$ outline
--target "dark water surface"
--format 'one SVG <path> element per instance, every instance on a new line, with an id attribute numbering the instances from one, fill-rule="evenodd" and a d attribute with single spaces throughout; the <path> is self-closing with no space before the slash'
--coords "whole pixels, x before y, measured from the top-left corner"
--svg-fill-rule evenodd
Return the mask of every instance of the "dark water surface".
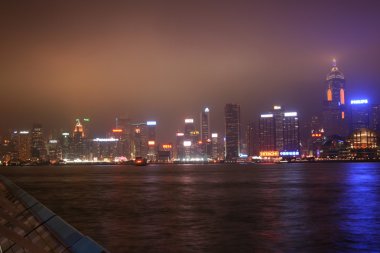
<path id="1" fill-rule="evenodd" d="M 380 252 L 380 163 L 332 163 L 324 164 L 235 165 L 168 165 L 140 167 L 124 166 L 18 167 L 0 167 L 0 173 L 8 177 L 82 232 L 90 236 L 112 252 L 329 252 Z"/>

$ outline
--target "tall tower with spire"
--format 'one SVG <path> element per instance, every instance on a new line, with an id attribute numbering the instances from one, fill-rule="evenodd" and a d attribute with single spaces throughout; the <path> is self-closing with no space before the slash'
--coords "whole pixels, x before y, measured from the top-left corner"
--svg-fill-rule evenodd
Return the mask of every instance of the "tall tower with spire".
<path id="1" fill-rule="evenodd" d="M 346 105 L 345 107 L 346 83 L 345 78 L 342 72 L 338 68 L 336 59 L 333 59 L 332 63 L 332 67 L 326 78 L 326 89 L 324 102 L 323 117 L 323 127 L 326 135 L 329 136 L 334 135 L 345 136 L 348 134 L 347 132 Z"/>

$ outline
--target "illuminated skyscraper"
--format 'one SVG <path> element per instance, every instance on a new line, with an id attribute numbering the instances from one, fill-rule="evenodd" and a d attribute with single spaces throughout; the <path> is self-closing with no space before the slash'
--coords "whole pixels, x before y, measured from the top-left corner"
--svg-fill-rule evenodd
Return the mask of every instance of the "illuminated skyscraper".
<path id="1" fill-rule="evenodd" d="M 226 154 L 225 152 L 226 161 L 235 161 L 239 158 L 240 152 L 240 137 L 241 139 L 240 132 L 240 105 L 236 104 L 226 104 L 225 109 L 225 134 L 226 142 L 225 146 Z"/>
<path id="2" fill-rule="evenodd" d="M 370 126 L 370 109 L 371 109 L 367 99 L 362 99 L 358 100 L 351 100 L 351 112 L 350 123 L 351 121 L 350 128 L 350 132 L 354 132 L 354 131 L 359 129 L 364 128 L 368 129 Z"/>
<path id="3" fill-rule="evenodd" d="M 380 134 L 380 104 L 376 104 L 371 106 L 370 124 L 370 129 Z"/>
<path id="4" fill-rule="evenodd" d="M 184 140 L 184 133 L 182 132 L 177 132 L 176 135 L 176 140 L 175 149 L 175 153 L 174 155 L 175 159 L 180 160 L 184 159 L 185 155 Z"/>
<path id="5" fill-rule="evenodd" d="M 40 124 L 34 124 L 32 129 L 31 136 L 31 140 L 32 144 L 31 149 L 31 153 L 32 159 L 37 160 L 44 160 L 46 157 L 46 152 L 45 141 L 44 141 L 42 125 Z"/>
<path id="6" fill-rule="evenodd" d="M 85 157 L 86 148 L 85 139 L 85 134 L 83 126 L 78 118 L 77 120 L 76 118 L 76 123 L 74 127 L 72 143 L 71 149 L 72 151 L 71 152 L 73 156 L 72 158 L 75 159 L 84 159 Z"/>
<path id="7" fill-rule="evenodd" d="M 202 110 L 200 117 L 201 140 L 202 154 L 207 157 L 211 157 L 212 149 L 211 145 L 210 126 L 210 111 L 207 107 Z"/>
<path id="8" fill-rule="evenodd" d="M 283 150 L 284 148 L 284 112 L 281 106 L 277 105 L 276 104 L 273 108 L 274 129 L 275 133 L 275 144 L 276 150 Z"/>
<path id="9" fill-rule="evenodd" d="M 148 141 L 147 128 L 146 123 L 136 123 L 131 125 L 135 126 L 134 127 L 132 138 L 132 143 L 131 147 L 132 154 L 132 158 L 140 157 L 147 158 L 148 152 Z"/>
<path id="10" fill-rule="evenodd" d="M 155 121 L 147 121 L 146 124 L 147 131 L 148 145 L 148 152 L 147 157 L 148 155 L 148 160 L 153 161 L 154 161 L 157 159 L 157 155 L 158 147 L 157 149 L 156 130 L 157 122 Z"/>
<path id="11" fill-rule="evenodd" d="M 250 156 L 258 156 L 260 151 L 259 148 L 260 140 L 259 129 L 259 121 L 253 121 L 255 122 L 250 122 L 247 127 L 246 135 L 247 149 L 248 153 L 246 153 Z"/>
<path id="12" fill-rule="evenodd" d="M 299 128 L 299 124 L 298 113 L 296 112 L 286 112 L 284 113 L 283 124 L 283 142 L 282 149 L 278 149 L 283 151 L 284 152 L 298 152 L 300 149 L 300 141 Z"/>
<path id="13" fill-rule="evenodd" d="M 261 114 L 260 117 L 259 129 L 260 145 L 260 150 L 261 152 L 266 151 L 273 151 L 277 150 L 278 151 L 276 148 L 275 127 L 275 122 L 273 113 L 267 113 L 265 114 Z"/>
<path id="14" fill-rule="evenodd" d="M 86 139 L 91 138 L 92 138 L 90 129 L 90 125 L 91 121 L 90 118 L 86 117 L 84 119 L 83 117 L 82 124 L 84 136 L 82 137 L 88 138 Z"/>
<path id="15" fill-rule="evenodd" d="M 203 143 L 208 142 L 206 141 L 210 139 L 210 119 L 209 112 L 210 112 L 209 108 L 206 107 L 201 113 L 201 140 Z"/>
<path id="16" fill-rule="evenodd" d="M 225 153 L 224 146 L 224 141 L 222 137 L 217 134 L 219 133 L 212 133 L 211 136 L 211 142 L 212 150 L 211 155 L 212 159 L 219 161 L 220 160 L 224 160 L 225 158 L 224 151 Z"/>
<path id="17" fill-rule="evenodd" d="M 193 118 L 186 118 L 184 121 L 185 125 L 184 130 L 184 135 L 186 140 L 192 140 L 192 138 L 194 131 L 196 131 L 194 120 Z M 197 141 L 196 139 L 195 141 Z"/>
<path id="18" fill-rule="evenodd" d="M 346 90 L 345 85 L 346 82 L 343 73 L 338 69 L 335 58 L 333 61 L 333 65 L 330 72 L 327 76 L 326 81 L 327 86 L 324 103 L 323 116 L 323 127 L 327 136 L 335 135 L 346 136 L 347 134 L 347 122 L 346 117 L 345 94 Z"/>
<path id="19" fill-rule="evenodd" d="M 14 147 L 15 151 L 12 158 L 21 161 L 21 162 L 26 161 L 31 159 L 31 138 L 30 133 L 31 132 L 23 130 L 25 131 L 14 131 L 11 136 L 11 140 Z"/>
<path id="20" fill-rule="evenodd" d="M 129 118 L 123 117 L 117 117 L 116 120 L 116 128 L 114 129 L 117 129 L 115 135 L 120 141 L 118 142 L 119 148 L 118 146 L 119 154 L 120 156 L 124 156 L 128 159 L 131 159 L 131 155 L 132 151 L 131 150 L 132 140 L 132 136 L 134 136 L 134 129 Z"/>
<path id="21" fill-rule="evenodd" d="M 275 153 L 285 157 L 286 156 L 298 156 L 300 149 L 300 140 L 299 127 L 298 112 L 284 112 L 280 106 L 274 106 L 274 111 L 270 113 L 262 114 L 260 116 L 259 134 L 260 142 L 260 152 L 273 154 Z"/>

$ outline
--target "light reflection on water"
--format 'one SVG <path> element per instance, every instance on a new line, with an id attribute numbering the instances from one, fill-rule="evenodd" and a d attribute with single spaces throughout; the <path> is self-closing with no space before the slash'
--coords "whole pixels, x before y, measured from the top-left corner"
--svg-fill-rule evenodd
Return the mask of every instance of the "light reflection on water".
<path id="1" fill-rule="evenodd" d="M 344 182 L 346 183 L 346 190 L 340 200 L 339 204 L 343 214 L 344 214 L 340 222 L 340 226 L 343 231 L 345 231 L 345 240 L 352 242 L 350 245 L 350 250 L 357 251 L 361 250 L 366 251 L 373 251 L 373 249 L 378 249 L 375 251 L 379 251 L 380 245 L 380 218 L 379 214 L 380 204 L 379 194 L 380 190 L 379 171 L 377 170 L 370 169 L 364 164 L 351 164 L 347 168 L 346 178 Z"/>
<path id="2" fill-rule="evenodd" d="M 380 232 L 380 163 L 346 163 L 344 164 L 291 164 L 269 165 L 204 165 L 190 166 L 172 165 L 139 167 L 121 166 L 65 167 L 28 167 L 0 168 L 0 172 L 10 178 L 74 226 L 100 243 L 113 252 L 313 252 L 380 252 L 379 236 Z"/>

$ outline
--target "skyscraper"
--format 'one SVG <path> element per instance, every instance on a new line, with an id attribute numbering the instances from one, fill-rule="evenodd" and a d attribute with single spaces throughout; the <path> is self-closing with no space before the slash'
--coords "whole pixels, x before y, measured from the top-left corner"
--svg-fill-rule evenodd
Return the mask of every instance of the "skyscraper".
<path id="1" fill-rule="evenodd" d="M 236 161 L 239 156 L 240 152 L 240 105 L 236 104 L 226 104 L 225 109 L 225 132 L 226 144 L 225 148 L 226 152 L 225 154 L 226 158 L 226 161 Z"/>
<path id="2" fill-rule="evenodd" d="M 200 132 L 201 139 L 201 143 L 200 143 L 202 151 L 202 155 L 206 157 L 211 157 L 212 151 L 211 143 L 210 128 L 210 114 L 209 116 L 210 111 L 207 107 L 201 112 L 200 119 L 200 126 L 201 134 Z"/>
<path id="3" fill-rule="evenodd" d="M 300 140 L 299 127 L 298 112 L 286 112 L 282 110 L 281 106 L 274 106 L 274 111 L 270 113 L 262 114 L 260 116 L 259 132 L 260 142 L 260 153 L 269 154 L 269 156 L 298 156 L 300 153 Z"/>
<path id="4" fill-rule="evenodd" d="M 338 69 L 335 58 L 333 61 L 333 65 L 330 72 L 326 78 L 326 83 L 327 87 L 325 96 L 323 114 L 323 127 L 327 136 L 336 135 L 344 136 L 348 135 L 347 130 L 346 110 L 345 103 L 345 86 L 346 82 L 343 73 Z"/>
<path id="5" fill-rule="evenodd" d="M 260 117 L 259 129 L 259 133 L 260 141 L 259 139 L 260 147 L 260 151 L 272 151 L 276 150 L 275 126 L 275 122 L 273 113 L 269 113 L 265 114 L 261 114 Z"/>
<path id="6" fill-rule="evenodd" d="M 275 149 L 278 150 L 283 150 L 284 148 L 284 112 L 281 106 L 277 105 L 276 104 L 273 108 L 273 113 L 275 137 Z"/>
<path id="7" fill-rule="evenodd" d="M 284 152 L 299 152 L 300 148 L 300 143 L 299 124 L 298 113 L 296 112 L 285 112 L 284 114 L 283 127 L 283 142 L 282 149 L 278 149 L 283 151 Z"/>
<path id="8" fill-rule="evenodd" d="M 192 137 L 195 130 L 196 130 L 194 120 L 193 118 L 186 118 L 184 121 L 185 125 L 184 130 L 184 135 L 186 140 L 192 140 Z M 197 141 L 196 139 L 195 141 Z"/>
<path id="9" fill-rule="evenodd" d="M 177 160 L 181 160 L 185 158 L 185 151 L 184 142 L 185 138 L 184 137 L 184 133 L 182 132 L 177 132 L 176 135 L 175 152 L 174 156 Z"/>
<path id="10" fill-rule="evenodd" d="M 155 121 L 147 121 L 146 124 L 147 131 L 148 145 L 148 159 L 151 161 L 155 161 L 157 158 L 157 153 L 158 147 L 157 149 L 156 130 L 157 122 Z"/>
<path id="11" fill-rule="evenodd" d="M 85 157 L 85 152 L 87 151 L 85 141 L 85 134 L 83 126 L 78 118 L 77 120 L 76 118 L 76 123 L 74 127 L 73 136 L 73 140 L 71 150 L 72 148 L 72 154 L 75 156 L 72 158 L 77 159 L 84 159 Z"/>
<path id="12" fill-rule="evenodd" d="M 368 129 L 370 126 L 370 109 L 371 109 L 367 99 L 362 99 L 358 100 L 351 100 L 351 105 L 350 109 L 351 113 L 350 122 L 351 122 L 350 127 L 350 132 L 354 132 L 354 131 L 359 129 L 364 128 Z"/>
<path id="13" fill-rule="evenodd" d="M 46 157 L 46 152 L 45 141 L 44 141 L 42 125 L 40 124 L 34 124 L 32 129 L 31 136 L 31 143 L 32 141 L 31 149 L 31 153 L 32 159 L 37 160 L 44 160 Z"/>
<path id="14" fill-rule="evenodd" d="M 126 157 L 127 159 L 131 159 L 131 153 L 132 137 L 134 136 L 133 127 L 131 124 L 131 120 L 129 118 L 123 117 L 117 117 L 116 120 L 116 128 L 118 133 L 117 134 L 120 141 L 118 142 L 119 148 L 119 154 Z"/>
<path id="15" fill-rule="evenodd" d="M 380 131 L 380 104 L 375 104 L 371 106 L 370 126 L 370 129 L 378 133 L 379 135 Z"/>
<path id="16" fill-rule="evenodd" d="M 147 158 L 148 150 L 148 138 L 147 127 L 146 123 L 136 123 L 131 125 L 135 126 L 134 127 L 134 132 L 132 136 L 132 140 L 131 151 L 133 155 L 132 159 L 133 158 L 140 157 Z"/>
<path id="17" fill-rule="evenodd" d="M 13 159 L 18 160 L 22 162 L 29 160 L 30 160 L 31 156 L 31 138 L 30 133 L 31 132 L 23 130 L 25 131 L 14 131 L 11 136 L 11 140 L 15 150 L 14 151 Z"/>
<path id="18" fill-rule="evenodd" d="M 210 139 L 210 119 L 209 112 L 210 112 L 209 108 L 206 107 L 203 111 L 202 109 L 200 120 L 201 119 L 201 140 L 204 144 L 205 143 Z"/>

